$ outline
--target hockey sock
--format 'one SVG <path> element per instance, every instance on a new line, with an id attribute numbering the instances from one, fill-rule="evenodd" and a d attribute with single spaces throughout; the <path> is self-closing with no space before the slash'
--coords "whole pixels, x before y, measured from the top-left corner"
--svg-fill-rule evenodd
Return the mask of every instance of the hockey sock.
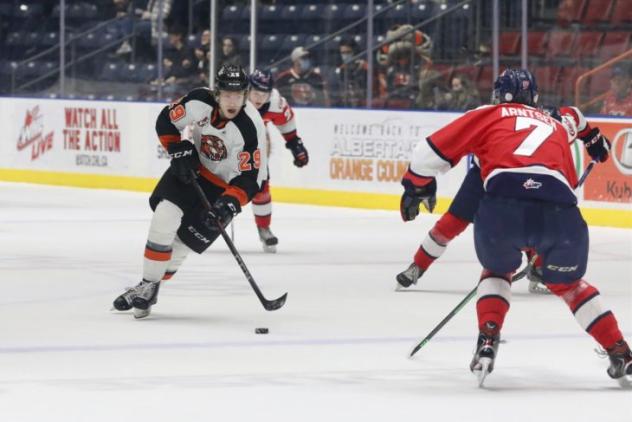
<path id="1" fill-rule="evenodd" d="M 271 196 L 268 182 L 264 182 L 264 185 L 261 191 L 256 194 L 253 198 L 252 203 L 252 207 L 255 218 L 256 225 L 260 228 L 268 228 L 271 223 L 271 215 L 272 209 L 271 200 Z"/>
<path id="2" fill-rule="evenodd" d="M 585 280 L 581 279 L 569 284 L 565 284 L 545 283 L 551 292 L 560 297 L 565 301 L 573 313 L 580 326 L 589 334 L 605 349 L 611 349 L 617 342 L 623 338 L 616 319 L 613 314 L 609 309 L 605 309 L 601 302 L 599 291 Z"/>
<path id="3" fill-rule="evenodd" d="M 477 302 L 476 306 L 477 312 L 479 330 L 483 331 L 485 324 L 490 321 L 495 323 L 499 331 L 502 327 L 505 316 L 509 309 L 511 297 L 511 289 L 510 274 L 501 275 L 493 274 L 484 269 L 477 290 Z"/>
<path id="4" fill-rule="evenodd" d="M 425 270 L 439 257 L 443 254 L 449 242 L 465 230 L 470 223 L 455 216 L 449 212 L 445 212 L 428 233 L 426 237 L 423 241 L 414 257 L 414 261 L 417 266 Z"/>
<path id="5" fill-rule="evenodd" d="M 172 278 L 179 268 L 185 259 L 191 249 L 187 246 L 176 236 L 173 243 L 172 248 L 172 252 L 171 259 L 168 264 L 162 280 L 168 280 Z"/>
<path id="6" fill-rule="evenodd" d="M 154 282 L 161 280 L 165 274 L 169 263 L 172 258 L 172 249 L 177 230 L 180 225 L 183 214 L 182 210 L 174 204 L 168 201 L 164 200 L 159 203 L 154 212 L 150 226 L 149 233 L 145 250 L 143 266 L 143 280 Z"/>

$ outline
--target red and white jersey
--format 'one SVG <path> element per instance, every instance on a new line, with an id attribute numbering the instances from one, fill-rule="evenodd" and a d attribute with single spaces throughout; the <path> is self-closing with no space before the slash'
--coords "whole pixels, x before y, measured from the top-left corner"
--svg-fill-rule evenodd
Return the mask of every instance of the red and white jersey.
<path id="1" fill-rule="evenodd" d="M 283 136 L 286 142 L 297 137 L 296 126 L 294 117 L 294 113 L 292 109 L 285 98 L 281 95 L 277 89 L 272 89 L 269 100 L 258 110 L 266 125 L 270 122 L 275 125 Z"/>
<path id="2" fill-rule="evenodd" d="M 483 106 L 468 112 L 419 143 L 414 150 L 410 168 L 417 175 L 430 177 L 445 172 L 458 163 L 463 156 L 472 153 L 479 159 L 482 179 L 487 192 L 504 196 L 576 203 L 576 198 L 573 191 L 578 182 L 570 145 L 576 138 L 562 123 L 535 108 L 520 104 L 504 103 L 497 105 Z M 566 110 L 567 119 L 574 118 Z M 581 125 L 579 115 L 577 121 Z"/>

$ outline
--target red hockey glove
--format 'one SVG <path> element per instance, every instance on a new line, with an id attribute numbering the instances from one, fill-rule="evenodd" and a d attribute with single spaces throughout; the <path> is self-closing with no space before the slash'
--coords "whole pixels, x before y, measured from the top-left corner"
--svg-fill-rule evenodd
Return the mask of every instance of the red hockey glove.
<path id="1" fill-rule="evenodd" d="M 611 145 L 610 141 L 604 136 L 600 132 L 598 128 L 593 128 L 587 135 L 581 138 L 584 143 L 586 149 L 588 153 L 592 159 L 598 162 L 605 162 L 608 158 Z"/>
<path id="2" fill-rule="evenodd" d="M 286 148 L 290 149 L 294 157 L 294 165 L 298 167 L 302 167 L 308 164 L 309 159 L 307 151 L 301 139 L 298 136 L 286 142 Z"/>
<path id="3" fill-rule="evenodd" d="M 400 202 L 400 211 L 403 221 L 409 221 L 414 220 L 419 213 L 419 205 L 423 203 L 426 210 L 432 213 L 436 205 L 436 192 L 437 186 L 435 177 L 425 177 L 416 175 L 409 169 L 404 176 L 401 182 L 405 190 Z"/>

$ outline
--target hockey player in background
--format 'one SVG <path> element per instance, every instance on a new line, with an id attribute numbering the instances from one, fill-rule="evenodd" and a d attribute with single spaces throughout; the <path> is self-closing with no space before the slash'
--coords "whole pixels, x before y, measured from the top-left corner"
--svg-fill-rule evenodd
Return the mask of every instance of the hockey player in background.
<path id="1" fill-rule="evenodd" d="M 273 88 L 273 80 L 271 72 L 255 69 L 250 76 L 250 86 L 249 99 L 258 110 L 267 126 L 271 122 L 278 128 L 285 140 L 285 145 L 291 152 L 294 158 L 294 165 L 300 168 L 308 164 L 309 159 L 307 150 L 297 132 L 293 110 L 284 97 L 280 95 L 279 91 Z M 263 244 L 264 252 L 275 253 L 278 242 L 278 238 L 274 236 L 270 229 L 272 209 L 269 178 L 269 173 L 268 178 L 264 181 L 261 189 L 252 200 L 252 207 L 260 239 Z M 266 139 L 270 141 L 269 132 Z"/>
<path id="2" fill-rule="evenodd" d="M 483 184 L 480 173 L 480 167 L 473 162 L 464 179 L 447 212 L 443 214 L 426 236 L 419 247 L 410 266 L 396 277 L 398 288 L 406 288 L 414 284 L 445 251 L 450 241 L 463 232 L 473 220 L 480 201 L 484 194 Z M 580 110 L 575 107 L 563 107 L 559 109 L 547 108 L 546 112 L 551 116 L 562 123 L 574 141 L 577 138 L 581 140 L 591 158 L 597 162 L 604 162 L 608 159 L 610 143 L 600 132 L 599 127 L 592 128 L 589 124 Z M 527 277 L 529 281 L 529 292 L 534 293 L 550 293 L 544 284 L 542 279 L 541 258 L 537 257 L 533 265 L 529 266 Z M 532 258 L 532 250 L 527 250 L 527 257 Z"/>
<path id="3" fill-rule="evenodd" d="M 537 101 L 537 86 L 529 71 L 508 69 L 497 78 L 494 87 L 495 105 L 480 107 L 467 113 L 431 135 L 416 146 L 409 169 L 404 177 L 405 192 L 402 197 L 401 212 L 405 221 L 414 219 L 422 202 L 430 209 L 436 200 L 436 174 L 450 170 L 465 154 L 474 154 L 479 160 L 484 192 L 474 218 L 474 232 L 476 252 L 483 269 L 477 289 L 477 314 L 479 333 L 470 369 L 477 375 L 481 386 L 486 375 L 492 372 L 498 351 L 501 329 L 511 301 L 511 276 L 521 263 L 521 248 L 532 248 L 543 257 L 542 272 L 547 288 L 566 302 L 581 327 L 604 348 L 611 360 L 607 374 L 625 386 L 632 374 L 632 353 L 619 328 L 614 314 L 601 303 L 598 290 L 584 279 L 588 255 L 588 230 L 579 210 L 574 190 L 578 182 L 570 146 L 573 139 L 561 123 L 535 108 Z M 601 139 L 601 148 L 608 149 Z"/>
<path id="4" fill-rule="evenodd" d="M 136 319 L 146 317 L 156 303 L 161 281 L 172 277 L 190 251 L 202 253 L 221 235 L 215 222 L 219 221 L 225 227 L 257 193 L 266 179 L 267 165 L 265 137 L 265 126 L 257 110 L 247 100 L 248 78 L 242 67 L 235 65 L 224 65 L 216 72 L 214 92 L 204 88 L 195 89 L 162 110 L 156 121 L 156 130 L 160 141 L 169 154 L 171 162 L 150 197 L 149 203 L 154 213 L 151 221 L 145 250 L 142 282 L 116 298 L 113 304 L 115 309 L 123 311 L 133 308 Z M 192 184 L 193 172 L 197 173 L 197 180 L 212 206 L 212 213 L 206 211 Z M 188 127 L 191 131 L 191 140 L 181 139 L 181 132 Z"/>

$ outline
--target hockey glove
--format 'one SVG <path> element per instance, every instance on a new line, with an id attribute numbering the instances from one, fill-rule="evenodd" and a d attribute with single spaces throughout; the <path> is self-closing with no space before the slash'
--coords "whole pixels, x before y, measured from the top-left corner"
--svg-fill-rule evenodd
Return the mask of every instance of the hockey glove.
<path id="1" fill-rule="evenodd" d="M 307 151 L 302 141 L 299 137 L 296 137 L 286 142 L 286 148 L 290 149 L 294 157 L 294 165 L 298 167 L 302 167 L 308 164 L 309 159 Z"/>
<path id="2" fill-rule="evenodd" d="M 400 202 L 400 211 L 403 221 L 413 221 L 419 213 L 419 206 L 422 202 L 428 212 L 432 213 L 436 205 L 436 193 L 437 185 L 434 177 L 425 177 L 416 175 L 408 169 L 401 182 L 405 190 Z"/>
<path id="3" fill-rule="evenodd" d="M 200 163 L 197 151 L 192 143 L 187 140 L 182 140 L 182 141 L 170 144 L 167 148 L 167 150 L 171 159 L 171 170 L 181 183 L 187 184 L 191 182 L 192 178 L 191 170 L 197 171 L 197 169 Z"/>
<path id="4" fill-rule="evenodd" d="M 598 162 L 605 162 L 608 158 L 611 145 L 610 141 L 604 136 L 600 132 L 598 128 L 593 128 L 587 135 L 581 138 L 588 153 L 592 159 Z"/>
<path id="5" fill-rule="evenodd" d="M 222 225 L 226 226 L 232 219 L 236 215 L 241 212 L 241 207 L 239 201 L 231 195 L 222 195 L 212 204 L 212 208 L 209 212 L 210 217 L 219 221 Z"/>

